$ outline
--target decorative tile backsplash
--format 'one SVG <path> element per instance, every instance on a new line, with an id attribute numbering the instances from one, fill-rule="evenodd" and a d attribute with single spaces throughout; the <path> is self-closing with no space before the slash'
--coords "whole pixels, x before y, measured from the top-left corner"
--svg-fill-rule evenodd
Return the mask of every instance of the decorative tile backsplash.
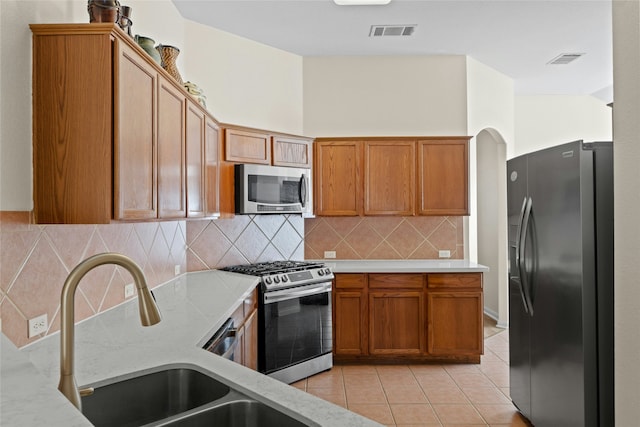
<path id="1" fill-rule="evenodd" d="M 184 272 L 210 269 L 236 264 L 272 260 L 293 259 L 302 260 L 304 253 L 304 222 L 300 216 L 275 215 L 255 216 L 238 216 L 232 219 L 133 223 L 120 223 L 105 225 L 34 225 L 30 218 L 30 212 L 0 212 L 0 314 L 3 332 L 16 346 L 20 347 L 59 330 L 60 293 L 67 275 L 80 261 L 94 254 L 110 251 L 122 253 L 132 258 L 143 270 L 151 288 L 158 286 L 174 277 L 176 264 Z M 90 271 L 81 282 L 76 294 L 76 321 L 80 321 L 124 302 L 124 285 L 133 282 L 128 272 L 120 267 L 105 265 Z M 45 313 L 48 317 L 49 327 L 46 333 L 28 339 L 28 320 Z"/>
<path id="2" fill-rule="evenodd" d="M 305 259 L 323 259 L 325 251 L 336 251 L 336 259 L 439 259 L 439 250 L 449 250 L 452 259 L 464 259 L 463 217 L 435 217 L 431 216 L 401 217 L 332 217 L 310 218 L 305 220 Z"/>

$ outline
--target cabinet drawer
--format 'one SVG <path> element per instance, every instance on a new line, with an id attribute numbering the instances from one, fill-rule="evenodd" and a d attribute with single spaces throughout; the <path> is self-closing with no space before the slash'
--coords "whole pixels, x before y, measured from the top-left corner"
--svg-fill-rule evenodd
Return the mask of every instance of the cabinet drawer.
<path id="1" fill-rule="evenodd" d="M 335 286 L 337 289 L 362 288 L 366 287 L 366 274 L 335 274 Z"/>
<path id="2" fill-rule="evenodd" d="M 424 274 L 410 274 L 406 273 L 404 274 L 369 274 L 369 288 L 401 288 L 422 289 L 424 282 Z"/>
<path id="3" fill-rule="evenodd" d="M 467 288 L 482 289 L 482 273 L 444 273 L 442 274 L 428 274 L 427 278 L 428 288 L 432 289 L 443 288 Z"/>

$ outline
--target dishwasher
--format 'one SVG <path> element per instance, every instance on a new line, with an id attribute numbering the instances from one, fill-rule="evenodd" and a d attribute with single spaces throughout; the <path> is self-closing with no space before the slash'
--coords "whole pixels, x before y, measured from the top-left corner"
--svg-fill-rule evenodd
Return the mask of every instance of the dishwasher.
<path id="1" fill-rule="evenodd" d="M 227 359 L 232 360 L 234 359 L 234 352 L 237 347 L 237 330 L 234 325 L 234 320 L 230 317 L 216 332 L 208 342 L 202 347 L 206 350 Z"/>

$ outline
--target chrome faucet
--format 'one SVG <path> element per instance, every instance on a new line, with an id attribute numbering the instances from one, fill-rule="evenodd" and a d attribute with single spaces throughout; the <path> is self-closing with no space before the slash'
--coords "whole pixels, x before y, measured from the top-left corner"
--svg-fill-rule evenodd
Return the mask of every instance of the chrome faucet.
<path id="1" fill-rule="evenodd" d="M 89 271 L 98 266 L 106 264 L 114 264 L 122 267 L 129 271 L 133 278 L 138 290 L 138 297 L 140 317 L 143 326 L 148 326 L 156 324 L 161 320 L 158 308 L 152 295 L 148 288 L 144 274 L 138 265 L 131 259 L 121 254 L 115 253 L 103 253 L 89 257 L 76 266 L 69 274 L 64 284 L 61 295 L 61 333 L 60 362 L 60 378 L 58 389 L 66 396 L 68 400 L 80 410 L 82 410 L 80 396 L 85 390 L 79 391 L 74 376 L 74 329 L 75 325 L 74 316 L 74 301 L 75 293 L 80 281 Z M 85 394 L 90 394 L 92 390 L 87 390 Z"/>

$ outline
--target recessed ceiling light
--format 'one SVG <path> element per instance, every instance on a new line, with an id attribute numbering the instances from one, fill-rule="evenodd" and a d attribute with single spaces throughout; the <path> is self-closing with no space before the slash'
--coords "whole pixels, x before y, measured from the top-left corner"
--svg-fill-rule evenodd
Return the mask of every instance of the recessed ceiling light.
<path id="1" fill-rule="evenodd" d="M 348 6 L 353 5 L 384 5 L 388 4 L 392 0 L 333 0 L 335 4 L 344 6 L 344 5 Z"/>

